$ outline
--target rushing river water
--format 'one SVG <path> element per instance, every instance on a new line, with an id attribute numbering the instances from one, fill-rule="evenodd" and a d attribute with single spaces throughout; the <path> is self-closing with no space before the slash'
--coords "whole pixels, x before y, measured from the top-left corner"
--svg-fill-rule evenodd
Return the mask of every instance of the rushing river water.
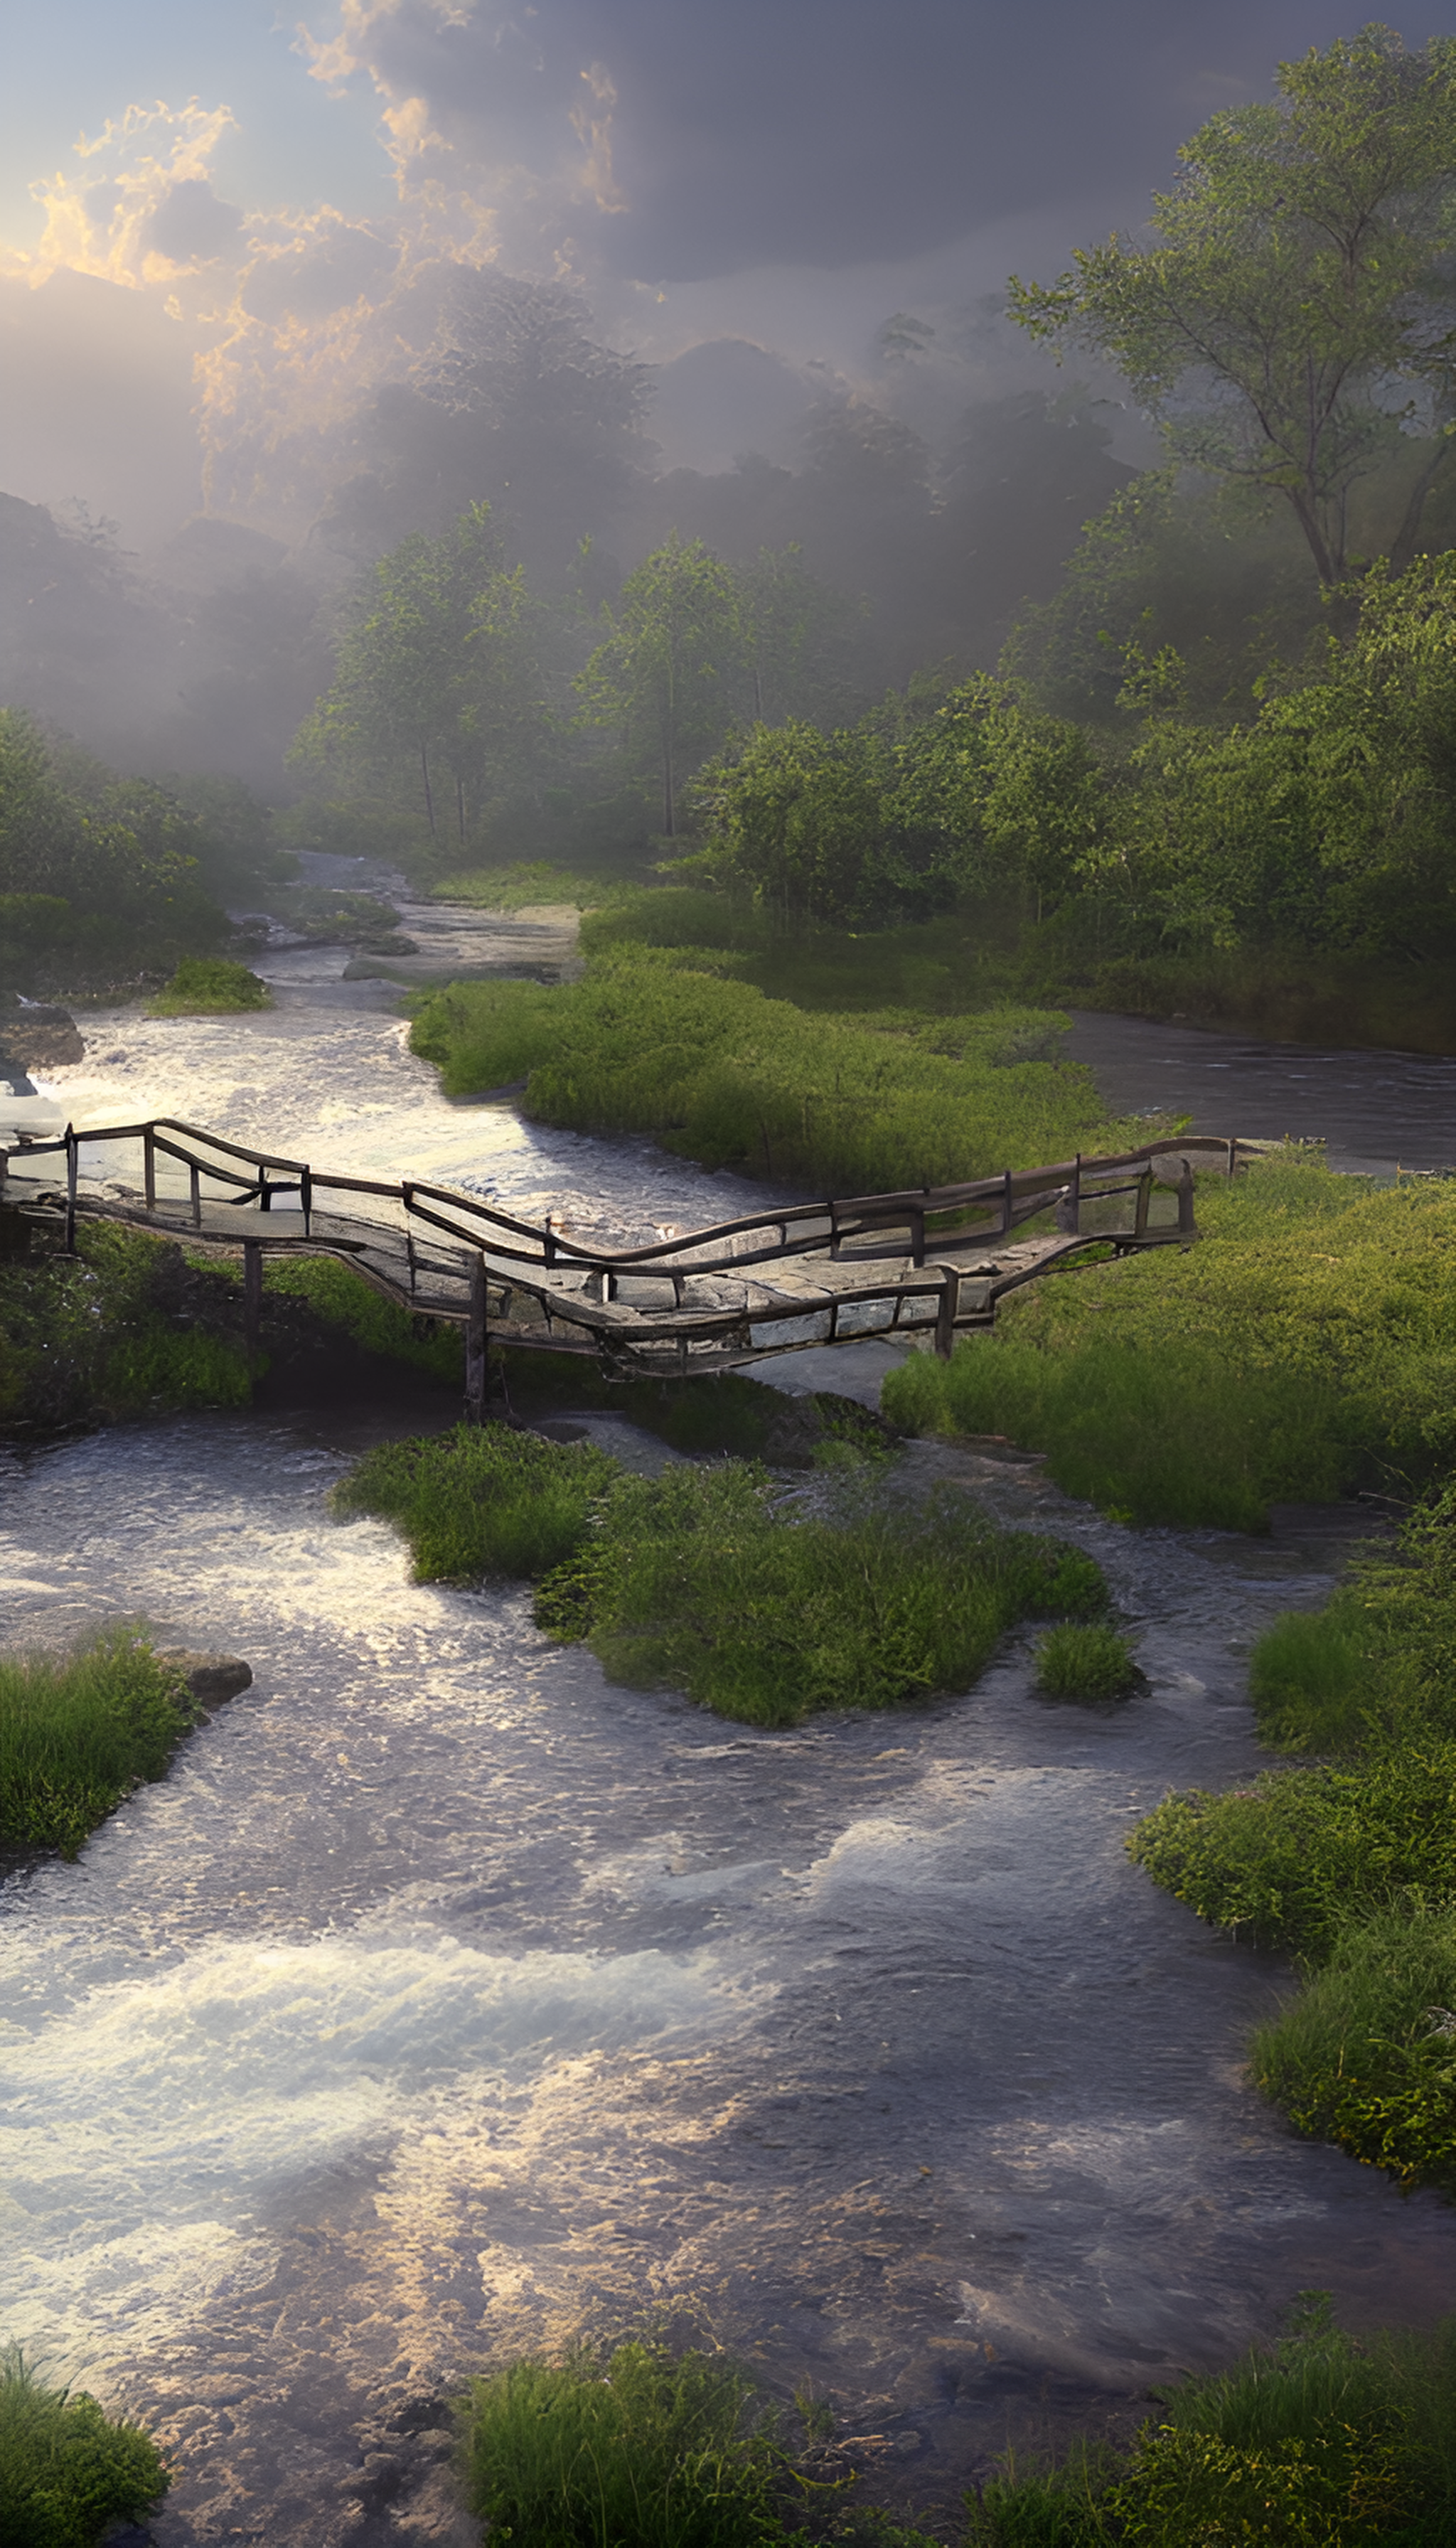
<path id="1" fill-rule="evenodd" d="M 522 1593 L 416 1588 L 387 1527 L 328 1518 L 324 1491 L 372 1431 L 367 1412 L 176 1418 L 5 1458 L 0 1633 L 50 1641 L 119 1614 L 248 1656 L 255 1684 L 191 1739 L 168 1779 L 136 1794 L 69 1866 L 53 1863 L 9 1885 L 0 1937 L 6 2118 L 1 2326 L 177 2441 L 182 2476 L 154 2533 L 165 2546 L 468 2540 L 439 2477 L 359 2480 L 360 2452 L 467 2369 L 659 2300 L 690 2301 L 786 2393 L 808 2378 L 883 2447 L 901 2501 L 944 2509 L 1004 2440 L 1137 2408 L 1150 2383 L 1269 2332 L 1301 2287 L 1329 2287 L 1352 2323 L 1434 2318 L 1451 2297 L 1456 2216 L 1288 2133 L 1241 2074 L 1246 2030 L 1289 1982 L 1285 1966 L 1215 1938 L 1126 1862 L 1123 1834 L 1171 1785 L 1235 1782 L 1259 1766 L 1241 1683 L 1247 1645 L 1279 1608 L 1322 1598 L 1342 1549 L 1339 1516 L 1287 1512 L 1269 1540 L 1118 1529 L 1056 1495 L 1034 1462 L 912 1446 L 902 1492 L 959 1477 L 1008 1517 L 1070 1531 L 1101 1560 L 1139 1643 L 1141 1694 L 1105 1716 L 1039 1702 L 1019 1638 L 968 1696 L 893 1717 L 840 1717 L 770 1735 L 709 1719 L 678 1698 L 612 1689 L 590 1655 L 545 1644 Z M 535 1131 L 502 1106 L 448 1108 L 374 984 L 341 984 L 338 951 L 279 956 L 275 1014 L 216 1023 L 101 1018 L 55 1092 L 79 1122 L 160 1107 L 337 1165 L 466 1176 L 478 1190 L 615 1229 L 724 1216 L 756 1191 L 638 1148 Z M 872 1387 L 874 1348 L 791 1358 L 785 1382 Z M 501 956 L 487 924 L 459 917 L 460 945 Z"/>

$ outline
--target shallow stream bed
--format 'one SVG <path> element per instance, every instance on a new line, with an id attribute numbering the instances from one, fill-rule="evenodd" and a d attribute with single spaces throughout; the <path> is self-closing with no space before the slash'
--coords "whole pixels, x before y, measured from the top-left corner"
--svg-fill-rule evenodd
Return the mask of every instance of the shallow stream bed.
<path id="1" fill-rule="evenodd" d="M 1141 2413 L 1148 2385 L 1269 2332 L 1300 2288 L 1328 2287 L 1352 2324 L 1439 2316 L 1456 2275 L 1456 2214 L 1292 2136 L 1242 2077 L 1246 2031 L 1290 1980 L 1282 1963 L 1215 1938 L 1126 1861 L 1124 1833 L 1169 1786 L 1239 1781 L 1260 1765 L 1242 1687 L 1247 1646 L 1278 1609 L 1321 1598 L 1346 1544 L 1344 1515 L 1289 1512 L 1269 1540 L 1124 1530 L 1063 1500 L 1034 1462 L 912 1445 L 896 1493 L 958 1477 L 1006 1518 L 1072 1532 L 1107 1569 L 1147 1680 L 1129 1706 L 1099 1715 L 1034 1697 L 1027 1637 L 1014 1640 L 972 1693 L 919 1710 L 762 1733 L 706 1717 L 676 1696 L 613 1689 L 590 1655 L 547 1645 L 522 1593 L 418 1588 L 385 1525 L 328 1517 L 326 1487 L 372 1433 L 364 1413 L 175 1418 L 6 1456 L 0 1471 L 0 1642 L 52 1639 L 122 1614 L 247 1656 L 256 1680 L 86 1847 L 7 1886 L 0 1937 L 4 2140 L 0 2326 L 177 2442 L 182 2475 L 154 2533 L 164 2548 L 467 2540 L 442 2480 L 379 2446 L 464 2371 L 658 2301 L 689 2301 L 786 2396 L 807 2379 L 864 2434 L 875 2490 L 953 2522 L 960 2489 L 1005 2441 Z M 75 1075 L 102 1106 L 123 1081 L 208 1123 L 227 1080 L 233 1121 L 325 1154 L 484 1179 L 613 1227 L 721 1216 L 746 1189 L 637 1150 L 523 1128 L 507 1108 L 446 1108 L 371 985 L 338 985 L 338 955 L 265 1020 L 150 1029 L 119 1016 Z M 785 1382 L 872 1388 L 873 1348 L 790 1359 Z"/>

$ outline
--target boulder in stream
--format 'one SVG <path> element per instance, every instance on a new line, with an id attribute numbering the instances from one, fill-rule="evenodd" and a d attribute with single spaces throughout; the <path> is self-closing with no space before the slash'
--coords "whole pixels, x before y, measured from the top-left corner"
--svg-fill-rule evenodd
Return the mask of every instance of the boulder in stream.
<path id="1" fill-rule="evenodd" d="M 199 1707 L 209 1710 L 228 1701 L 251 1684 L 253 1678 L 249 1665 L 241 1659 L 218 1651 L 168 1648 L 156 1650 L 156 1661 L 180 1673 Z"/>

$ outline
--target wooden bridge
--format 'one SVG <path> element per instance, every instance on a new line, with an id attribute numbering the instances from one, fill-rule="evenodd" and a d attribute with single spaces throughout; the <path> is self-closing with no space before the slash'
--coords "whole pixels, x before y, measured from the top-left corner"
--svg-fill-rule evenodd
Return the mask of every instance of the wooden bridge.
<path id="1" fill-rule="evenodd" d="M 673 1376 L 715 1372 L 805 1345 L 901 1336 L 949 1356 L 956 1334 L 991 1327 L 1000 1299 L 1038 1275 L 1117 1252 L 1194 1241 L 1194 1162 L 1228 1173 L 1260 1145 L 1216 1137 L 1172 1136 L 1116 1156 L 1089 1157 L 935 1188 L 789 1206 L 623 1250 L 593 1249 L 552 1225 L 524 1222 L 453 1188 L 338 1175 L 222 1138 L 174 1119 L 87 1130 L 0 1148 L 0 1208 L 62 1231 L 69 1250 L 81 1216 L 125 1222 L 241 1260 L 249 1348 L 256 1348 L 264 1253 L 333 1254 L 406 1311 L 466 1327 L 468 1409 L 485 1407 L 487 1338 L 601 1358 L 624 1370 Z"/>

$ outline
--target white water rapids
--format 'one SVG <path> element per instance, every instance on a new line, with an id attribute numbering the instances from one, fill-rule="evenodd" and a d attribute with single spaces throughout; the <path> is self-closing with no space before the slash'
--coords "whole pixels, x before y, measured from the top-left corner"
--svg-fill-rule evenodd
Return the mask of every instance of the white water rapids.
<path id="1" fill-rule="evenodd" d="M 328 1517 L 324 1491 L 378 1422 L 361 1410 L 170 1418 L 6 1455 L 0 1473 L 0 1633 L 9 1644 L 126 1615 L 249 1658 L 256 1680 L 65 1866 L 54 1862 L 6 1887 L 0 1933 L 4 2144 L 0 2327 L 176 2442 L 181 2476 L 154 2534 L 167 2548 L 466 2539 L 436 2491 L 371 2506 L 349 2491 L 363 2433 L 471 2369 L 663 2299 L 688 2299 L 785 2394 L 808 2377 L 888 2446 L 902 2500 L 943 2508 L 1004 2440 L 1136 2402 L 1154 2381 L 1268 2333 L 1301 2287 L 1329 2287 L 1351 2323 L 1431 2319 L 1450 2301 L 1456 2218 L 1288 2132 L 1242 2075 L 1247 2028 L 1289 1982 L 1285 1966 L 1214 1937 L 1127 1862 L 1123 1834 L 1170 1785 L 1236 1782 L 1259 1766 L 1241 1681 L 1247 1645 L 1279 1608 L 1321 1598 L 1341 1548 L 1336 1517 L 1289 1513 L 1269 1541 L 1119 1529 L 1057 1496 L 1034 1463 L 911 1447 L 905 1487 L 958 1475 L 1008 1516 L 1071 1531 L 1103 1562 L 1139 1643 L 1146 1689 L 1115 1715 L 1049 1707 L 1032 1696 L 1028 1637 L 1013 1640 L 973 1693 L 916 1711 L 761 1734 L 608 1683 L 591 1656 L 544 1641 L 522 1593 L 417 1588 L 389 1528 Z M 338 950 L 279 958 L 277 1012 L 222 1022 L 84 1018 L 87 1059 L 46 1085 L 80 1124 L 164 1110 L 333 1167 L 468 1178 L 477 1191 L 612 1228 L 724 1218 L 755 1192 L 638 1147 L 540 1132 L 502 1106 L 447 1106 L 377 985 L 341 985 Z M 789 1360 L 787 1383 L 860 1386 L 874 1363 L 857 1349 Z M 460 919 L 488 959 L 491 924 Z"/>

